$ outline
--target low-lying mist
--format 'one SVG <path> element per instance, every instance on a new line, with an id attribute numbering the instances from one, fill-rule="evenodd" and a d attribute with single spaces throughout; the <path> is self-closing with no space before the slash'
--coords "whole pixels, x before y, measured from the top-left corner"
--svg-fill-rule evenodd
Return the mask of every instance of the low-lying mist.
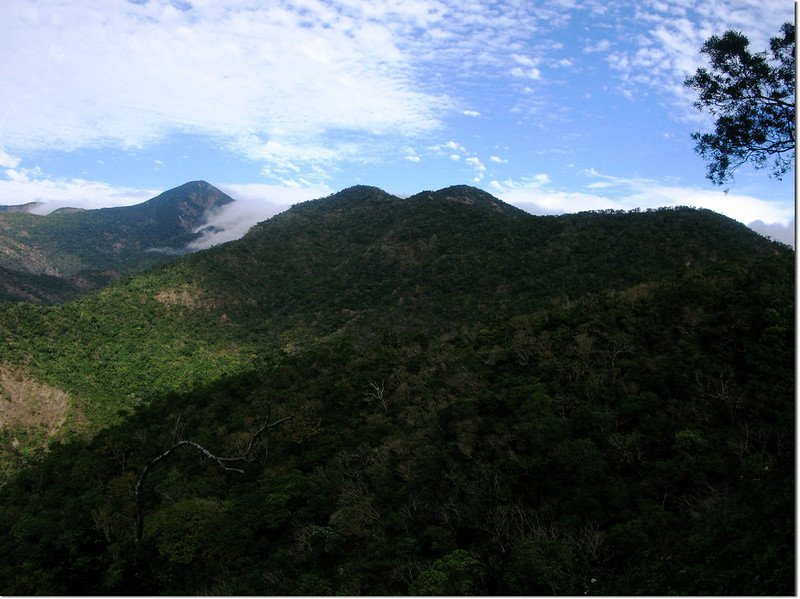
<path id="1" fill-rule="evenodd" d="M 240 238 L 254 225 L 287 209 L 294 204 L 327 195 L 331 191 L 321 188 L 291 188 L 262 184 L 252 184 L 248 185 L 218 185 L 219 189 L 237 200 L 208 212 L 206 223 L 195 230 L 201 234 L 199 238 L 187 245 L 187 250 L 194 251 L 204 249 Z"/>

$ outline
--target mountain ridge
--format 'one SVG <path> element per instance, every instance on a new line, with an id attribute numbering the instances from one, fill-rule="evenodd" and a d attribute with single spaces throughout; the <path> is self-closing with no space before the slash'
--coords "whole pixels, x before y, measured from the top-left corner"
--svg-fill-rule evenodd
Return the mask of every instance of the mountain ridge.
<path id="1" fill-rule="evenodd" d="M 467 188 L 425 193 L 409 202 L 373 188 L 358 187 L 290 209 L 256 226 L 240 239 L 154 266 L 65 305 L 0 304 L 0 472 L 0 591 L 7 594 L 488 595 L 792 594 L 794 531 L 794 254 L 728 218 L 693 208 L 539 216 L 505 208 Z M 199 458 L 201 453 L 233 458 L 232 463 Z"/>
<path id="2" fill-rule="evenodd" d="M 0 299 L 38 301 L 57 303 L 76 298 L 124 274 L 137 271 L 184 252 L 187 244 L 200 234 L 194 231 L 202 225 L 210 212 L 235 201 L 205 181 L 194 181 L 170 190 L 137 205 L 86 210 L 61 209 L 44 216 L 18 211 L 0 212 L 0 266 L 14 276 L 0 279 Z M 24 289 L 13 281 L 25 278 Z"/>
<path id="3" fill-rule="evenodd" d="M 0 205 L 0 213 L 5 212 L 22 212 L 27 213 L 32 211 L 43 203 L 34 201 L 23 204 L 15 205 Z"/>
<path id="4" fill-rule="evenodd" d="M 485 191 L 475 187 L 467 185 L 454 185 L 434 191 L 427 190 L 410 196 L 407 201 L 453 201 L 471 205 L 473 204 L 487 206 L 499 211 L 517 212 L 525 212 L 520 209 L 499 199 Z"/>

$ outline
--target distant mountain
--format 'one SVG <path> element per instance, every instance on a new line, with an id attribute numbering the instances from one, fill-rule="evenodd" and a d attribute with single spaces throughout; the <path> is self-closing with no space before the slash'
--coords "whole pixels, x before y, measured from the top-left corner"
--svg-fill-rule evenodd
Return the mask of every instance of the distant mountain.
<path id="1" fill-rule="evenodd" d="M 288 211 L 253 227 L 244 239 L 186 259 L 174 269 L 230 313 L 241 311 L 273 322 L 285 315 L 294 319 L 327 306 L 334 328 L 343 314 L 373 322 L 405 315 L 408 325 L 437 311 L 436 321 L 456 321 L 483 313 L 512 314 L 533 308 L 557 296 L 573 298 L 607 289 L 620 289 L 670 273 L 694 271 L 724 260 L 742 259 L 772 251 L 773 245 L 740 223 L 707 210 L 679 209 L 624 213 L 608 211 L 537 218 L 478 189 L 460 186 L 400 199 L 375 188 L 356 186 L 322 199 L 298 204 Z"/>
<path id="2" fill-rule="evenodd" d="M 791 595 L 794 590 L 794 253 L 721 214 L 686 208 L 534 217 L 472 187 L 460 186 L 398 198 L 374 187 L 358 186 L 296 206 L 252 228 L 243 238 L 157 265 L 64 305 L 0 304 L 0 501 L 0 594 L 286 595 Z"/>
<path id="3" fill-rule="evenodd" d="M 81 212 L 86 209 L 74 207 L 62 207 L 64 208 L 59 208 L 51 212 L 50 214 L 73 213 Z"/>
<path id="4" fill-rule="evenodd" d="M 64 208 L 43 216 L 30 213 L 33 204 L 0 210 L 0 266 L 5 274 L 0 279 L 0 299 L 22 300 L 55 303 L 79 296 L 124 274 L 134 272 L 186 252 L 186 245 L 200 235 L 194 231 L 204 224 L 209 212 L 233 201 L 230 197 L 202 180 L 177 187 L 139 205 L 91 210 Z"/>
<path id="5" fill-rule="evenodd" d="M 0 301 L 24 301 L 39 304 L 55 304 L 77 298 L 89 292 L 109 284 L 119 278 L 119 271 L 87 271 L 67 277 L 48 274 L 33 274 L 29 272 L 0 267 Z"/>
<path id="6" fill-rule="evenodd" d="M 28 202 L 28 203 L 17 205 L 4 205 L 0 206 L 0 213 L 5 212 L 19 212 L 28 213 L 32 211 L 43 204 L 39 202 Z"/>

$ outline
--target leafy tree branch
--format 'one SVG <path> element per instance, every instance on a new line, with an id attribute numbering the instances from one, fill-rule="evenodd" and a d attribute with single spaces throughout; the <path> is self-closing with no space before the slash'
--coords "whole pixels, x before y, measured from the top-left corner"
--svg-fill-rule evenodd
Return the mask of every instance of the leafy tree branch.
<path id="1" fill-rule="evenodd" d="M 786 22 L 781 28 L 781 36 L 770 39 L 770 52 L 751 53 L 748 38 L 741 32 L 730 30 L 719 36 L 713 36 L 704 43 L 700 51 L 710 59 L 710 68 L 701 68 L 683 84 L 698 93 L 698 99 L 693 105 L 700 111 L 706 110 L 717 119 L 713 133 L 693 132 L 690 137 L 696 142 L 695 149 L 708 163 L 707 177 L 718 186 L 732 179 L 734 171 L 747 162 L 758 168 L 771 168 L 770 175 L 780 179 L 793 165 L 795 147 L 795 26 Z"/>

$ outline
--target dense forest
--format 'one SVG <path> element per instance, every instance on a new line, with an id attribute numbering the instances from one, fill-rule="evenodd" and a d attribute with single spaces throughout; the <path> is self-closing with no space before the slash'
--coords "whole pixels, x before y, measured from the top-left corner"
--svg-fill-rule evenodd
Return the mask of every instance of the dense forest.
<path id="1" fill-rule="evenodd" d="M 535 217 L 471 187 L 456 187 L 400 199 L 373 188 L 360 186 L 300 205 L 256 226 L 244 238 L 155 267 L 62 306 L 0 303 L 0 401 L 1 413 L 0 590 L 3 594 L 327 594 L 790 595 L 794 593 L 794 349 L 794 252 L 716 213 L 688 208 Z"/>
<path id="2" fill-rule="evenodd" d="M 0 301 L 23 301 L 50 304 L 76 299 L 117 279 L 124 274 L 136 272 L 186 252 L 186 244 L 197 238 L 210 213 L 235 200 L 204 181 L 193 181 L 170 190 L 138 205 L 87 210 L 63 208 L 45 215 L 29 212 L 38 206 L 34 203 L 21 206 L 0 206 Z"/>

